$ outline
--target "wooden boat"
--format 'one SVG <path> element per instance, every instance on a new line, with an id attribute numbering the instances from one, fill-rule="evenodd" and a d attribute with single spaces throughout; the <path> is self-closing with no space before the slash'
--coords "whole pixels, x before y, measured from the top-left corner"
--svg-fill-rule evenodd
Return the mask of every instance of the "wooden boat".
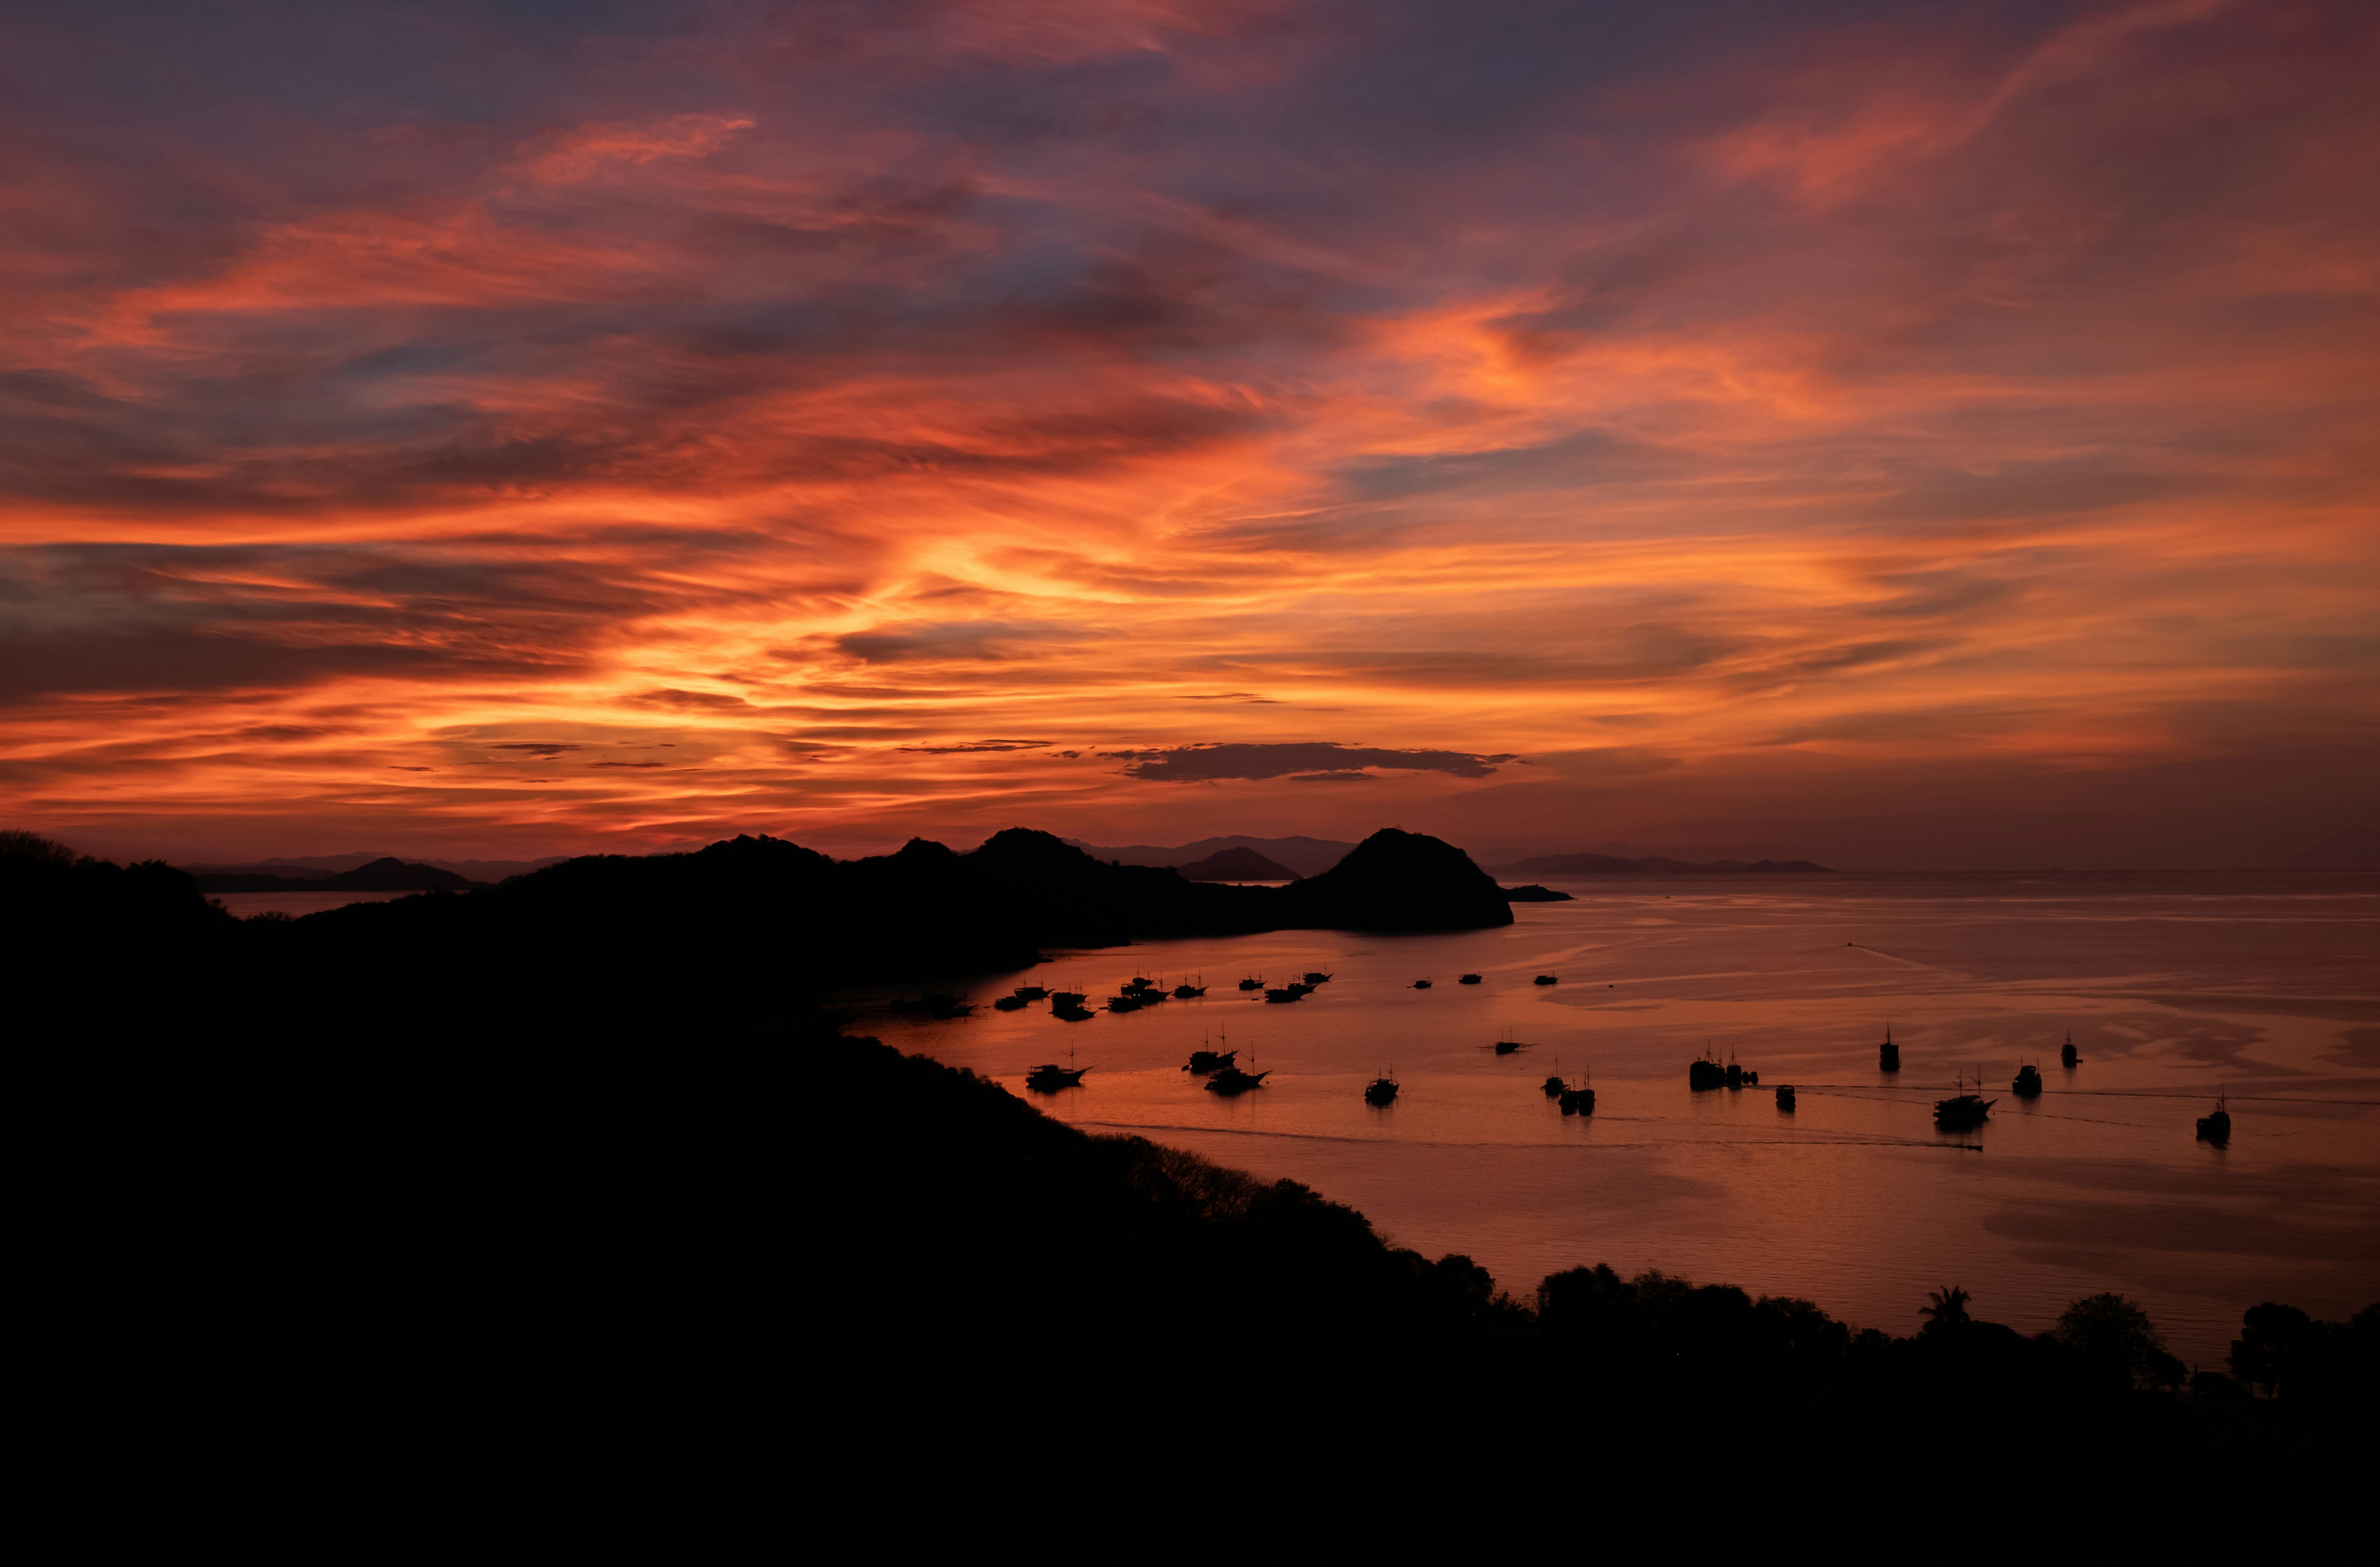
<path id="1" fill-rule="evenodd" d="M 1077 1003 L 1064 1003 L 1053 1007 L 1052 1014 L 1062 1021 L 1075 1022 L 1088 1020 L 1096 1015 L 1092 1011 Z"/>
<path id="2" fill-rule="evenodd" d="M 1985 1122 L 1995 1101 L 1983 1099 L 1976 1094 L 1964 1091 L 1962 1076 L 1958 1085 L 1961 1091 L 1952 1098 L 1935 1102 L 1935 1122 L 1939 1129 L 1949 1131 L 1968 1131 L 1979 1128 Z"/>
<path id="3" fill-rule="evenodd" d="M 1426 978 L 1422 978 L 1414 982 L 1412 988 L 1417 990 L 1427 990 L 1432 988 L 1432 980 Z"/>
<path id="4" fill-rule="evenodd" d="M 1309 988 L 1327 982 L 1333 978 L 1332 974 L 1317 971 L 1309 971 L 1302 976 L 1304 983 Z"/>
<path id="5" fill-rule="evenodd" d="M 1796 1108 L 1795 1088 L 1791 1085 L 1780 1085 L 1775 1090 L 1777 1109 L 1784 1112 L 1793 1112 Z"/>
<path id="6" fill-rule="evenodd" d="M 1365 1090 L 1364 1097 L 1367 1103 L 1376 1106 L 1384 1106 L 1393 1102 L 1400 1090 L 1400 1086 L 1391 1075 L 1384 1075 L 1375 1079 Z"/>
<path id="7" fill-rule="evenodd" d="M 1277 1004 L 1293 1002 L 1300 1000 L 1307 993 L 1305 988 L 1297 986 L 1280 988 L 1269 988 L 1265 992 L 1266 1002 Z"/>
<path id="8" fill-rule="evenodd" d="M 1143 1002 L 1140 997 L 1128 992 L 1109 999 L 1105 1009 L 1113 1013 L 1128 1013 L 1139 1010 Z"/>
<path id="9" fill-rule="evenodd" d="M 1062 991 L 1050 992 L 1048 996 L 1054 1009 L 1069 1006 L 1079 1007 L 1088 1000 L 1087 993 Z"/>
<path id="10" fill-rule="evenodd" d="M 1539 986 L 1549 986 L 1559 983 L 1558 977 L 1550 974 L 1541 974 L 1534 977 L 1533 983 Z"/>
<path id="11" fill-rule="evenodd" d="M 2197 1139 L 2210 1142 L 2219 1146 L 2227 1142 L 2232 1129 L 2224 1095 L 2219 1093 L 2217 1107 L 2211 1115 L 2198 1119 L 2196 1125 Z"/>
<path id="12" fill-rule="evenodd" d="M 1473 973 L 1460 976 L 1458 983 L 1464 985 L 1477 985 L 1482 983 L 1482 975 Z"/>
<path id="13" fill-rule="evenodd" d="M 1035 1092 L 1050 1093 L 1078 1086 L 1089 1068 L 1070 1068 L 1049 1063 L 1034 1067 L 1026 1078 L 1026 1087 Z"/>
<path id="14" fill-rule="evenodd" d="M 2079 1063 L 2080 1058 L 2069 1030 L 2060 1051 L 2061 1066 L 2071 1069 Z"/>
<path id="15" fill-rule="evenodd" d="M 1238 989 L 1243 991 L 1254 991 L 1265 989 L 1264 980 L 1259 977 L 1245 977 L 1238 984 Z"/>
<path id="16" fill-rule="evenodd" d="M 2043 1092 L 2044 1084 L 2036 1066 L 2029 1063 L 2022 1064 L 2011 1085 L 2011 1093 L 2017 1097 L 2027 1099 L 2037 1097 Z"/>
<path id="17" fill-rule="evenodd" d="M 1195 986 L 1185 981 L 1173 989 L 1172 994 L 1175 999 L 1194 999 L 1201 997 L 1206 993 L 1206 987 L 1202 985 Z"/>
<path id="18" fill-rule="evenodd" d="M 1220 1069 L 1211 1076 L 1206 1085 L 1207 1089 L 1232 1098 L 1260 1086 L 1269 1072 L 1249 1073 L 1233 1066 Z"/>
<path id="19" fill-rule="evenodd" d="M 1512 1054 L 1525 1047 L 1523 1042 L 1504 1039 L 1494 1041 L 1493 1047 L 1494 1052 L 1500 1056 Z"/>
<path id="20" fill-rule="evenodd" d="M 1183 1070 L 1195 1075 L 1208 1075 L 1232 1065 L 1238 1051 L 1201 1049 L 1192 1052 L 1188 1062 Z"/>
<path id="21" fill-rule="evenodd" d="M 1689 1064 L 1689 1089 L 1699 1091 L 1718 1089 L 1726 1086 L 1726 1075 L 1724 1067 L 1706 1051 L 1703 1057 Z"/>
<path id="22" fill-rule="evenodd" d="M 1027 985 L 1018 987 L 1011 993 L 1017 998 L 1028 1002 L 1046 999 L 1050 993 L 1044 987 Z"/>
<path id="23" fill-rule="evenodd" d="M 1879 1070 L 1888 1073 L 1896 1073 L 1900 1070 L 1900 1059 L 1899 1047 L 1892 1040 L 1888 1024 L 1885 1039 L 1879 1047 Z"/>
<path id="24" fill-rule="evenodd" d="M 1594 1111 L 1596 1100 L 1595 1091 L 1590 1086 L 1575 1088 L 1564 1088 L 1559 1097 L 1560 1109 L 1563 1114 L 1590 1114 Z"/>
<path id="25" fill-rule="evenodd" d="M 1757 1085 L 1758 1080 L 1756 1072 L 1747 1071 L 1730 1059 L 1724 1070 L 1724 1083 L 1729 1089 L 1740 1089 L 1745 1087 Z"/>

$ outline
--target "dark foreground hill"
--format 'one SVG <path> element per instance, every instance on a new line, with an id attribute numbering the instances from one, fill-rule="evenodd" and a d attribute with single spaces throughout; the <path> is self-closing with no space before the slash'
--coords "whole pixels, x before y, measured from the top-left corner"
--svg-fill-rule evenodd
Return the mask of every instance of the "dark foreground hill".
<path id="1" fill-rule="evenodd" d="M 390 1457 L 516 1488 L 525 1464 L 593 1453 L 637 1487 L 680 1464 L 739 1498 L 850 1483 L 931 1515 L 990 1484 L 1001 1501 L 1177 1497 L 1194 1519 L 1305 1515 L 1334 1526 L 1507 1512 L 1570 1523 L 1569 1498 L 1674 1501 L 1772 1520 L 1779 1506 L 1935 1507 L 1948 1480 L 2037 1458 L 2046 1488 L 2025 1493 L 2029 1524 L 2084 1504 L 2130 1528 L 2220 1497 L 2267 1529 L 2357 1495 L 2370 1463 L 2370 1312 L 2350 1328 L 2259 1306 L 2245 1363 L 2281 1397 L 2249 1401 L 2218 1381 L 2190 1396 L 2115 1302 L 2060 1337 L 2030 1338 L 1954 1313 L 1909 1339 L 1852 1330 L 1806 1303 L 1660 1277 L 1573 1269 L 1516 1301 L 1468 1260 L 1397 1248 L 1347 1207 L 1137 1138 L 1086 1136 L 969 1074 L 844 1036 L 801 999 L 806 954 L 780 950 L 808 915 L 777 903 L 835 877 L 795 845 L 745 839 L 712 855 L 567 865 L 512 895 L 438 894 L 301 920 L 231 921 L 165 866 L 113 867 L 0 834 L 0 912 L 11 954 L 30 1204 L 43 1230 L 32 1292 L 74 1324 L 70 1356 L 93 1432 L 139 1419 L 163 1449 L 197 1452 L 236 1424 L 270 1429 L 276 1488 Z M 947 851 L 915 845 L 858 875 L 883 889 L 955 886 Z M 1029 835 L 1001 851 L 1050 864 Z"/>

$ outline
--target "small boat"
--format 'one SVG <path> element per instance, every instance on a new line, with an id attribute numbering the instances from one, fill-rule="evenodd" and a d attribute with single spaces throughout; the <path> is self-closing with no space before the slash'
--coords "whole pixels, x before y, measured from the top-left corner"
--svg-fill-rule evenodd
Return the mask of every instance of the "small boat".
<path id="1" fill-rule="evenodd" d="M 1549 986 L 1559 983 L 1558 977 L 1550 974 L 1541 974 L 1534 977 L 1533 983 L 1539 986 Z"/>
<path id="2" fill-rule="evenodd" d="M 1384 1075 L 1372 1081 L 1363 1093 L 1366 1103 L 1376 1106 L 1385 1106 L 1395 1100 L 1401 1087 L 1391 1075 Z"/>
<path id="3" fill-rule="evenodd" d="M 1718 1089 L 1727 1085 L 1725 1068 L 1706 1051 L 1703 1057 L 1690 1063 L 1689 1081 L 1690 1090 L 1700 1091 Z"/>
<path id="4" fill-rule="evenodd" d="M 1113 1013 L 1128 1013 L 1139 1010 L 1143 1003 L 1141 998 L 1128 992 L 1109 999 L 1105 1009 Z"/>
<path id="5" fill-rule="evenodd" d="M 1050 993 L 1044 987 L 1027 985 L 1016 988 L 1012 993 L 1015 998 L 1027 1002 L 1042 1000 L 1048 997 Z"/>
<path id="6" fill-rule="evenodd" d="M 1079 1007 L 1089 999 L 1086 993 L 1064 991 L 1050 991 L 1047 998 L 1051 1002 L 1053 1010 L 1069 1006 Z"/>
<path id="7" fill-rule="evenodd" d="M 1952 1098 L 1936 1102 L 1934 1109 L 1937 1127 L 1949 1131 L 1967 1131 L 1980 1128 L 1996 1101 L 1983 1099 L 1978 1095 L 1964 1091 L 1962 1076 L 1958 1083 L 1959 1092 Z"/>
<path id="8" fill-rule="evenodd" d="M 1458 983 L 1464 985 L 1477 985 L 1482 983 L 1482 977 L 1478 974 L 1473 973 L 1460 976 Z"/>
<path id="9" fill-rule="evenodd" d="M 1493 1047 L 1494 1052 L 1500 1056 L 1508 1055 L 1525 1048 L 1523 1042 L 1505 1039 L 1500 1039 L 1494 1042 Z"/>
<path id="10" fill-rule="evenodd" d="M 2011 1093 L 2017 1097 L 2026 1099 L 2038 1097 L 2043 1091 L 2044 1084 L 2036 1066 L 2028 1063 L 2022 1065 L 2011 1084 Z"/>
<path id="11" fill-rule="evenodd" d="M 1310 971 L 1302 976 L 1304 982 L 1309 989 L 1332 979 L 1332 974 L 1317 971 Z"/>
<path id="12" fill-rule="evenodd" d="M 1192 1052 L 1188 1062 L 1183 1070 L 1194 1075 L 1208 1075 L 1232 1066 L 1237 1051 L 1216 1051 L 1209 1049 L 1201 1049 Z"/>
<path id="13" fill-rule="evenodd" d="M 1432 988 L 1433 982 L 1426 978 L 1414 982 L 1412 988 L 1417 990 L 1427 990 Z"/>
<path id="14" fill-rule="evenodd" d="M 2070 1069 L 2075 1067 L 2081 1060 L 2069 1030 L 2060 1051 L 2061 1066 Z"/>
<path id="15" fill-rule="evenodd" d="M 1559 1096 L 1559 1105 L 1562 1114 L 1592 1114 L 1595 1109 L 1596 1099 L 1595 1090 L 1589 1086 L 1574 1088 L 1565 1087 Z"/>
<path id="16" fill-rule="evenodd" d="M 992 1004 L 998 1011 L 1010 1012 L 1024 1009 L 1028 1003 L 1026 998 L 1013 994 L 997 998 Z"/>
<path id="17" fill-rule="evenodd" d="M 1228 1066 L 1218 1070 L 1206 1084 L 1207 1090 L 1232 1098 L 1260 1086 L 1269 1072 L 1249 1073 L 1235 1066 Z"/>
<path id="18" fill-rule="evenodd" d="M 1725 1086 L 1730 1089 L 1740 1089 L 1745 1087 L 1758 1085 L 1757 1072 L 1746 1071 L 1731 1059 L 1725 1067 L 1724 1075 Z"/>
<path id="19" fill-rule="evenodd" d="M 2198 1119 L 2196 1123 L 2196 1138 L 2220 1146 L 2228 1142 L 2231 1127 L 2224 1095 L 2218 1093 L 2218 1105 L 2211 1115 Z"/>
<path id="20" fill-rule="evenodd" d="M 1201 997 L 1206 993 L 1206 987 L 1202 985 L 1195 986 L 1185 981 L 1176 987 L 1172 993 L 1175 999 L 1194 999 Z"/>
<path id="21" fill-rule="evenodd" d="M 1264 980 L 1259 977 L 1246 977 L 1238 982 L 1238 989 L 1243 991 L 1254 991 L 1265 989 Z"/>
<path id="22" fill-rule="evenodd" d="M 1034 1092 L 1052 1093 L 1079 1085 L 1089 1068 L 1070 1068 L 1049 1063 L 1034 1067 L 1026 1078 L 1026 1087 Z"/>
<path id="23" fill-rule="evenodd" d="M 1096 1015 L 1093 1012 L 1076 1002 L 1069 1002 L 1053 1006 L 1052 1014 L 1062 1021 L 1075 1022 L 1088 1020 Z"/>
<path id="24" fill-rule="evenodd" d="M 1795 1090 L 1792 1085 L 1780 1085 L 1775 1089 L 1776 1103 L 1779 1111 L 1784 1112 L 1792 1112 L 1796 1110 Z"/>
<path id="25" fill-rule="evenodd" d="M 1566 1081 L 1560 1074 L 1548 1075 L 1541 1086 L 1544 1096 L 1548 1099 L 1556 1099 L 1568 1090 Z"/>
<path id="26" fill-rule="evenodd" d="M 1888 1023 L 1885 1039 L 1879 1047 L 1879 1070 L 1888 1073 L 1895 1073 L 1900 1070 L 1900 1061 L 1899 1047 L 1892 1041 Z"/>
<path id="27" fill-rule="evenodd" d="M 1293 986 L 1284 988 L 1271 988 L 1265 990 L 1265 998 L 1268 1003 L 1288 1003 L 1301 1000 L 1307 991 L 1302 987 Z"/>
<path id="28" fill-rule="evenodd" d="M 1135 976 L 1126 982 L 1125 989 L 1130 990 L 1145 990 L 1156 988 L 1154 980 L 1143 976 Z"/>

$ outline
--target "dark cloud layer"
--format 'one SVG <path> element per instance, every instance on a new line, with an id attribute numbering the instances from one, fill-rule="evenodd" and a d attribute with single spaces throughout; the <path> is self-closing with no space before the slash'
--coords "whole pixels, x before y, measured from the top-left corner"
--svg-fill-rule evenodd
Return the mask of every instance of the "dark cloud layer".
<path id="1" fill-rule="evenodd" d="M 1404 750 L 1354 747 L 1330 743 L 1215 743 L 1183 747 L 1101 752 L 1102 757 L 1129 761 L 1123 772 L 1131 777 L 1161 782 L 1203 782 L 1230 779 L 1268 779 L 1303 773 L 1308 781 L 1366 777 L 1361 769 L 1436 772 L 1462 778 L 1484 778 L 1518 757 L 1507 754 L 1487 755 L 1432 749 Z"/>

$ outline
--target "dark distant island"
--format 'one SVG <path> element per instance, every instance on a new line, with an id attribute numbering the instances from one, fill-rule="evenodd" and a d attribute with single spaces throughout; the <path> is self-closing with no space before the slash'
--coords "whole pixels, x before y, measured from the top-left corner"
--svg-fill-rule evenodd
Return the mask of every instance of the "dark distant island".
<path id="1" fill-rule="evenodd" d="M 1531 857 L 1488 868 L 1494 874 L 1512 877 L 1536 876 L 1570 877 L 1609 875 L 1773 873 L 1832 873 L 1829 868 L 1803 860 L 1743 862 L 1730 859 L 1696 863 L 1655 856 L 1631 858 L 1586 853 Z"/>
<path id="2" fill-rule="evenodd" d="M 1202 859 L 1177 867 L 1182 877 L 1192 881 L 1287 881 L 1300 880 L 1299 874 L 1251 848 L 1243 846 L 1221 850 Z"/>
<path id="3" fill-rule="evenodd" d="M 1100 859 L 1127 866 L 1185 867 L 1221 852 L 1241 847 L 1252 850 L 1301 877 L 1312 877 L 1330 869 L 1357 846 L 1351 843 L 1297 836 L 1272 838 L 1233 835 L 1207 838 L 1178 846 L 1136 845 L 1103 846 L 1071 839 L 1062 840 Z"/>
<path id="4" fill-rule="evenodd" d="M 1507 902 L 1538 902 L 1574 901 L 1573 894 L 1552 890 L 1537 884 L 1529 884 L 1502 890 Z"/>
<path id="5" fill-rule="evenodd" d="M 484 886 L 452 871 L 387 856 L 351 869 L 322 876 L 296 876 L 254 872 L 193 871 L 199 892 L 210 893 L 355 892 L 358 893 L 453 891 L 463 892 Z"/>

